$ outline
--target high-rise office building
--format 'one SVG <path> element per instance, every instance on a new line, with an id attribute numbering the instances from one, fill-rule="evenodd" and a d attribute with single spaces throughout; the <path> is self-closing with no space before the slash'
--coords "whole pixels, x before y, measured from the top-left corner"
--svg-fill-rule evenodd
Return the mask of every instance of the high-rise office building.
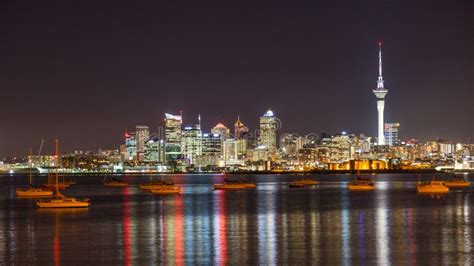
<path id="1" fill-rule="evenodd" d="M 137 156 L 137 160 L 139 161 L 143 161 L 144 159 L 144 154 L 145 144 L 146 142 L 149 138 L 149 126 L 137 125 L 135 135 L 136 133 L 136 138 Z"/>
<path id="2" fill-rule="evenodd" d="M 280 149 L 283 156 L 296 156 L 298 152 L 302 147 L 303 149 L 303 138 L 295 134 L 283 134 L 280 138 Z"/>
<path id="3" fill-rule="evenodd" d="M 247 154 L 248 146 L 248 142 L 249 140 L 245 138 L 240 138 L 242 139 L 235 139 L 237 151 L 237 156 L 239 160 L 243 160 L 246 158 Z"/>
<path id="4" fill-rule="evenodd" d="M 386 145 L 392 146 L 396 146 L 400 144 L 399 133 L 400 124 L 398 123 L 385 123 L 384 129 L 385 133 L 385 141 Z"/>
<path id="5" fill-rule="evenodd" d="M 245 135 L 245 134 L 249 132 L 248 126 L 247 128 L 240 120 L 240 116 L 238 116 L 238 119 L 234 125 L 234 139 L 238 140 L 242 139 Z"/>
<path id="6" fill-rule="evenodd" d="M 382 50 L 381 52 L 382 43 L 380 42 L 378 43 L 379 47 L 379 75 L 377 83 L 377 87 L 373 92 L 375 95 L 377 100 L 378 120 L 378 145 L 385 145 L 384 128 L 384 111 L 385 97 L 388 92 L 388 90 L 384 88 L 384 82 L 382 74 Z"/>
<path id="7" fill-rule="evenodd" d="M 153 137 L 148 140 L 145 144 L 144 159 L 145 162 L 152 162 L 157 163 L 161 161 L 160 154 L 161 147 L 162 143 L 157 137 Z"/>
<path id="8" fill-rule="evenodd" d="M 229 138 L 230 136 L 230 132 L 229 128 L 227 128 L 224 124 L 220 123 L 218 123 L 215 127 L 211 129 L 211 133 L 214 134 L 219 134 L 222 140 L 223 141 Z"/>
<path id="9" fill-rule="evenodd" d="M 182 153 L 181 147 L 182 129 L 181 130 L 182 122 L 182 115 L 174 115 L 165 113 L 165 161 L 170 162 L 179 158 Z"/>
<path id="10" fill-rule="evenodd" d="M 351 145 L 350 138 L 352 137 L 345 132 L 341 132 L 343 133 L 333 135 L 331 140 L 330 149 L 330 157 L 331 161 L 336 162 L 341 162 L 346 161 L 351 159 Z"/>
<path id="11" fill-rule="evenodd" d="M 197 158 L 202 155 L 202 134 L 201 130 L 200 125 L 194 125 L 190 126 L 185 126 L 182 132 L 182 153 L 187 160 L 189 164 L 195 164 Z"/>
<path id="12" fill-rule="evenodd" d="M 127 152 L 127 156 L 126 160 L 129 161 L 134 160 L 136 159 L 137 151 L 136 142 L 136 138 L 135 133 L 131 132 L 126 132 L 125 135 L 125 148 Z"/>
<path id="13" fill-rule="evenodd" d="M 271 154 L 275 153 L 277 148 L 276 141 L 277 119 L 273 112 L 269 109 L 260 119 L 260 127 L 259 146 L 264 149 L 265 149 Z"/>
<path id="14" fill-rule="evenodd" d="M 238 153 L 237 149 L 238 149 L 236 140 L 234 139 L 229 139 L 231 138 L 224 140 L 223 156 L 224 164 L 225 166 L 234 165 L 238 163 Z"/>
<path id="15" fill-rule="evenodd" d="M 447 140 L 438 140 L 438 142 L 439 152 L 442 157 L 444 157 L 448 155 L 452 155 L 455 151 L 455 149 L 456 145 L 453 143 Z"/>
<path id="16" fill-rule="evenodd" d="M 211 129 L 211 133 L 219 135 L 221 139 L 221 154 L 224 154 L 224 149 L 223 151 L 224 145 L 224 141 L 229 138 L 230 138 L 230 130 L 224 124 L 220 123 L 218 123 L 215 127 Z"/>
<path id="17" fill-rule="evenodd" d="M 202 134 L 202 148 L 201 165 L 209 165 L 214 166 L 218 165 L 218 161 L 220 156 L 221 156 L 221 150 L 222 150 L 221 146 L 222 144 L 220 135 L 216 133 L 212 134 L 204 133 L 206 134 Z"/>

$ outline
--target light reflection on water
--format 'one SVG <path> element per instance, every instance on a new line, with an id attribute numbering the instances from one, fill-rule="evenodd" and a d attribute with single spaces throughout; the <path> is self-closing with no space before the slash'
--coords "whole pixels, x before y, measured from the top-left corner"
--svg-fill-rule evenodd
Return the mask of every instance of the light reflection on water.
<path id="1" fill-rule="evenodd" d="M 85 177 L 64 194 L 75 196 L 89 196 L 94 204 L 89 209 L 45 210 L 35 209 L 34 200 L 17 200 L 14 194 L 14 186 L 23 183 L 23 179 L 3 180 L 0 217 L 0 260 L 6 264 L 121 264 L 125 265 L 148 264 L 234 264 L 239 263 L 258 264 L 305 263 L 311 262 L 326 264 L 399 264 L 403 262 L 413 265 L 418 263 L 445 264 L 457 263 L 467 265 L 473 264 L 473 214 L 470 210 L 473 189 L 454 191 L 443 197 L 419 196 L 413 188 L 418 178 L 405 175 L 386 175 L 376 179 L 377 190 L 370 192 L 350 193 L 345 188 L 352 176 L 320 176 L 320 188 L 289 189 L 285 182 L 292 180 L 293 176 L 255 176 L 249 177 L 258 183 L 257 189 L 246 191 L 212 191 L 210 184 L 222 181 L 222 176 L 180 176 L 175 177 L 177 184 L 183 184 L 181 196 L 158 197 L 140 191 L 136 186 L 109 189 L 101 187 L 101 177 Z M 148 181 L 148 177 L 125 177 L 134 184 Z"/>
<path id="2" fill-rule="evenodd" d="M 380 182 L 383 183 L 382 189 L 375 192 L 377 194 L 376 197 L 376 239 L 377 247 L 376 251 L 377 255 L 377 263 L 380 265 L 388 265 L 389 261 L 389 250 L 388 243 L 389 239 L 388 234 L 387 207 L 387 194 L 384 188 L 387 182 Z"/>
<path id="3" fill-rule="evenodd" d="M 348 200 L 348 191 L 346 190 L 342 190 L 341 197 L 342 200 L 341 205 L 342 203 L 341 210 L 341 222 L 342 228 L 341 232 L 342 246 L 342 250 L 343 264 L 348 266 L 350 258 L 351 254 L 351 248 L 350 243 L 351 239 L 350 222 L 349 211 L 350 213 L 350 208 Z"/>

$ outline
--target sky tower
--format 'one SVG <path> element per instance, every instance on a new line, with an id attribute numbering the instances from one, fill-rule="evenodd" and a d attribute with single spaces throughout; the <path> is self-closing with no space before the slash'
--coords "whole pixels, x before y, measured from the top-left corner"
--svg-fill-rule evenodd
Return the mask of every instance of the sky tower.
<path id="1" fill-rule="evenodd" d="M 385 97 L 388 92 L 389 91 L 384 88 L 384 83 L 382 73 L 382 42 L 378 42 L 379 48 L 379 75 L 377 83 L 377 87 L 373 92 L 375 95 L 377 99 L 378 121 L 378 145 L 385 145 L 384 130 L 384 109 Z"/>

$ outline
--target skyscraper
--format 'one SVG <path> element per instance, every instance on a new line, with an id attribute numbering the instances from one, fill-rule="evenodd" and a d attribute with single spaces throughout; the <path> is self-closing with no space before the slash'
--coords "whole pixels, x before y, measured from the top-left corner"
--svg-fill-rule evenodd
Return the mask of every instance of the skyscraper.
<path id="1" fill-rule="evenodd" d="M 236 139 L 226 139 L 224 142 L 223 155 L 224 165 L 227 166 L 236 164 L 238 159 L 237 152 L 237 142 L 234 140 Z"/>
<path id="2" fill-rule="evenodd" d="M 247 127 L 240 121 L 240 117 L 238 115 L 238 119 L 234 125 L 234 139 L 238 140 L 243 138 L 244 134 L 248 132 L 249 131 L 248 127 Z"/>
<path id="3" fill-rule="evenodd" d="M 385 130 L 385 140 L 387 145 L 391 146 L 395 146 L 400 144 L 399 136 L 399 132 L 400 124 L 398 123 L 385 123 L 384 132 Z"/>
<path id="4" fill-rule="evenodd" d="M 265 149 L 271 154 L 275 153 L 277 148 L 276 143 L 277 118 L 271 110 L 269 110 L 261 117 L 260 118 L 260 130 L 259 145 L 260 147 Z"/>
<path id="5" fill-rule="evenodd" d="M 230 138 L 230 130 L 224 124 L 220 123 L 218 123 L 215 127 L 211 129 L 211 133 L 219 135 L 221 139 L 221 152 L 223 155 L 224 151 L 224 141 L 229 138 Z"/>
<path id="6" fill-rule="evenodd" d="M 165 113 L 165 161 L 170 162 L 177 159 L 181 154 L 181 144 L 182 132 L 181 128 L 182 124 L 182 115 L 174 115 Z"/>
<path id="7" fill-rule="evenodd" d="M 137 157 L 138 161 L 143 161 L 144 157 L 145 144 L 147 140 L 148 142 L 149 136 L 149 126 L 137 125 L 136 128 L 136 145 Z"/>
<path id="8" fill-rule="evenodd" d="M 194 125 L 190 126 L 185 126 L 182 135 L 182 153 L 187 160 L 189 164 L 195 164 L 197 158 L 202 155 L 202 134 L 201 130 L 200 125 Z"/>
<path id="9" fill-rule="evenodd" d="M 160 147 L 162 143 L 161 142 L 158 138 L 159 137 L 153 137 L 148 140 L 145 144 L 144 159 L 145 162 L 151 162 L 155 163 L 160 162 L 161 158 L 160 157 Z"/>
<path id="10" fill-rule="evenodd" d="M 201 164 L 203 165 L 207 165 L 216 166 L 218 163 L 219 158 L 221 154 L 222 147 L 221 146 L 221 138 L 219 134 L 210 134 L 206 133 L 202 135 L 202 153 Z"/>
<path id="11" fill-rule="evenodd" d="M 125 147 L 127 152 L 127 156 L 126 160 L 132 160 L 136 159 L 137 150 L 136 143 L 136 137 L 134 132 L 126 132 L 125 135 Z"/>
<path id="12" fill-rule="evenodd" d="M 384 82 L 382 74 L 382 52 L 381 48 L 382 46 L 382 42 L 378 42 L 379 48 L 379 75 L 377 83 L 377 87 L 373 92 L 375 95 L 377 99 L 378 121 L 378 145 L 385 145 L 384 130 L 384 105 L 385 101 L 384 99 L 386 95 L 389 91 L 384 88 Z"/>
<path id="13" fill-rule="evenodd" d="M 215 127 L 211 129 L 211 133 L 215 134 L 219 134 L 221 137 L 222 141 L 223 141 L 230 137 L 230 132 L 229 128 L 227 128 L 224 124 L 220 123 L 218 123 Z"/>
<path id="14" fill-rule="evenodd" d="M 298 152 L 302 147 L 303 149 L 303 141 L 302 137 L 298 136 L 295 134 L 290 134 L 284 133 L 280 138 L 280 146 L 281 152 L 283 156 L 296 156 Z"/>

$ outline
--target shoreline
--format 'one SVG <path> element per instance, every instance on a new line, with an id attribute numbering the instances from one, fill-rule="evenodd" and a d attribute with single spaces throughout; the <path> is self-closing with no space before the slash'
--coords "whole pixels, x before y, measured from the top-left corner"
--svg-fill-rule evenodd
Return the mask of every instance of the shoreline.
<path id="1" fill-rule="evenodd" d="M 72 176 L 76 175 L 89 176 L 109 176 L 113 175 L 120 176 L 128 175 L 135 176 L 160 175 L 307 175 L 318 174 L 322 175 L 343 174 L 357 174 L 358 171 L 361 174 L 423 174 L 446 173 L 435 169 L 418 169 L 416 170 L 388 169 L 386 170 L 358 170 L 360 171 L 352 170 L 323 170 L 301 171 L 251 171 L 229 172 L 150 172 L 123 172 L 119 173 L 97 172 L 76 172 L 58 173 L 62 176 Z M 1 171 L 0 176 L 20 176 L 29 174 L 28 170 L 19 172 L 11 173 Z M 47 174 L 38 172 L 32 174 L 36 176 L 47 176 Z M 455 171 L 455 173 L 471 173 L 474 171 Z"/>

